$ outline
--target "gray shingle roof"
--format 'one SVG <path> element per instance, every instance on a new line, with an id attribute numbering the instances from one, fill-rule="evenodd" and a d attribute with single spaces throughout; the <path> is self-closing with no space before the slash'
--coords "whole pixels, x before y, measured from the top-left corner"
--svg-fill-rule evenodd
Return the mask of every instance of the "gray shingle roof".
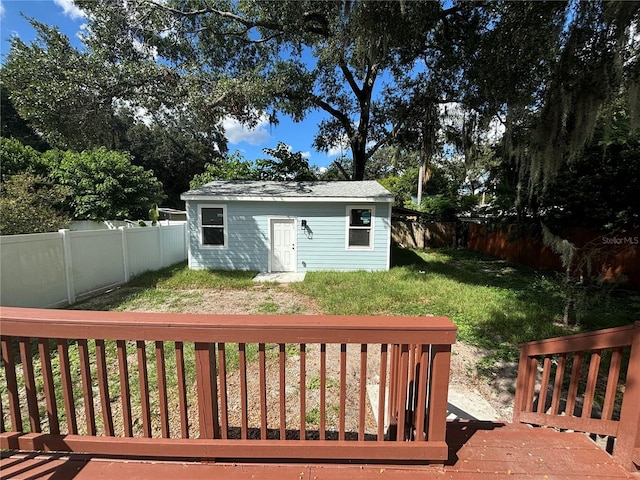
<path id="1" fill-rule="evenodd" d="M 180 196 L 184 200 L 233 200 L 242 201 L 280 199 L 307 201 L 327 200 L 325 201 L 356 200 L 386 202 L 393 202 L 395 196 L 375 181 L 292 182 L 256 181 L 236 180 L 238 181 L 217 181 L 211 182 L 197 189 L 188 191 Z"/>

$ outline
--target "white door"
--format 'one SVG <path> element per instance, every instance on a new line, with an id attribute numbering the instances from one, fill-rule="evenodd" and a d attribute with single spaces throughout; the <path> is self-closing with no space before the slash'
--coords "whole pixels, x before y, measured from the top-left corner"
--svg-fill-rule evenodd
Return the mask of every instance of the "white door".
<path id="1" fill-rule="evenodd" d="M 292 272 L 296 271 L 295 238 L 295 224 L 293 219 L 273 219 L 271 222 L 271 272 Z"/>

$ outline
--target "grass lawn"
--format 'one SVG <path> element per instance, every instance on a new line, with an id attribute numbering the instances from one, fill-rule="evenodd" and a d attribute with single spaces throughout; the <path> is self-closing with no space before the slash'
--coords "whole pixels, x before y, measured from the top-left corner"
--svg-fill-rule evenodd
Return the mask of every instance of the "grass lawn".
<path id="1" fill-rule="evenodd" d="M 256 272 L 191 271 L 184 263 L 159 271 L 144 274 L 123 287 L 122 292 L 111 297 L 74 305 L 75 308 L 114 310 L 143 310 L 147 308 L 175 312 L 193 311 L 199 307 L 206 292 L 250 290 L 254 293 L 272 292 L 274 296 L 283 291 L 293 291 L 313 300 L 321 311 L 326 314 L 447 316 L 458 325 L 458 339 L 489 351 L 479 369 L 489 368 L 498 360 L 518 361 L 518 343 L 631 323 L 640 318 L 640 293 L 618 289 L 584 312 L 579 325 L 568 327 L 562 325 L 563 302 L 556 272 L 536 271 L 500 260 L 490 256 L 462 249 L 446 249 L 419 251 L 394 248 L 392 270 L 380 272 L 309 272 L 304 282 L 286 287 L 272 284 L 258 286 L 250 280 Z M 257 301 L 250 313 L 305 313 L 300 305 L 284 310 L 268 298 Z"/>
<path id="2" fill-rule="evenodd" d="M 517 361 L 519 343 L 589 330 L 629 324 L 640 318 L 640 293 L 621 290 L 614 291 L 597 305 L 585 312 L 579 325 L 568 328 L 562 325 L 563 300 L 555 272 L 538 272 L 479 253 L 460 249 L 446 249 L 417 251 L 394 248 L 393 253 L 393 268 L 386 272 L 320 272 L 308 273 L 304 282 L 294 285 L 295 290 L 314 299 L 326 314 L 387 315 L 425 315 L 448 316 L 458 327 L 458 340 L 483 348 L 490 352 L 479 367 L 490 368 L 498 360 Z"/>

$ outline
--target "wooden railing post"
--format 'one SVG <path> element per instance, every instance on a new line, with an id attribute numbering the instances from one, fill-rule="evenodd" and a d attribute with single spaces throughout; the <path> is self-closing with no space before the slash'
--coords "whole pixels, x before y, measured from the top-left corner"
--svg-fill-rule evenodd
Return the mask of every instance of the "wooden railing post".
<path id="1" fill-rule="evenodd" d="M 636 322 L 634 329 L 626 381 L 625 391 L 621 408 L 617 439 L 614 451 L 613 458 L 616 462 L 631 471 L 635 471 L 634 460 L 634 453 L 636 462 L 638 461 L 636 449 L 640 449 L 640 336 L 640 322 Z"/>
<path id="2" fill-rule="evenodd" d="M 529 383 L 529 368 L 528 345 L 525 344 L 520 346 L 520 356 L 517 376 L 516 385 L 516 389 L 514 401 L 513 422 L 516 423 L 520 421 L 520 413 L 524 411 L 525 401 L 526 403 L 527 386 Z"/>
<path id="3" fill-rule="evenodd" d="M 451 345 L 433 345 L 432 350 L 431 359 L 432 369 L 430 391 L 430 395 L 427 438 L 431 441 L 445 441 L 448 391 L 450 368 Z"/>
<path id="4" fill-rule="evenodd" d="M 214 348 L 213 344 L 196 342 L 195 347 L 196 371 L 197 383 L 200 438 L 209 438 L 207 439 L 219 438 L 219 427 L 217 397 L 216 378 L 216 365 Z"/>

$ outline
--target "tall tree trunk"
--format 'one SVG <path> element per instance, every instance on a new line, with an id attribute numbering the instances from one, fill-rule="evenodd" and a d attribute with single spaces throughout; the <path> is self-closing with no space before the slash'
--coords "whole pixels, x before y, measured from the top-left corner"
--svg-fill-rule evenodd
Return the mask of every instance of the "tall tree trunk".
<path id="1" fill-rule="evenodd" d="M 364 140 L 359 134 L 356 137 L 351 139 L 351 146 L 353 158 L 352 176 L 351 180 L 356 181 L 360 181 L 364 180 L 365 174 L 365 168 L 367 160 L 366 151 L 366 145 Z"/>

